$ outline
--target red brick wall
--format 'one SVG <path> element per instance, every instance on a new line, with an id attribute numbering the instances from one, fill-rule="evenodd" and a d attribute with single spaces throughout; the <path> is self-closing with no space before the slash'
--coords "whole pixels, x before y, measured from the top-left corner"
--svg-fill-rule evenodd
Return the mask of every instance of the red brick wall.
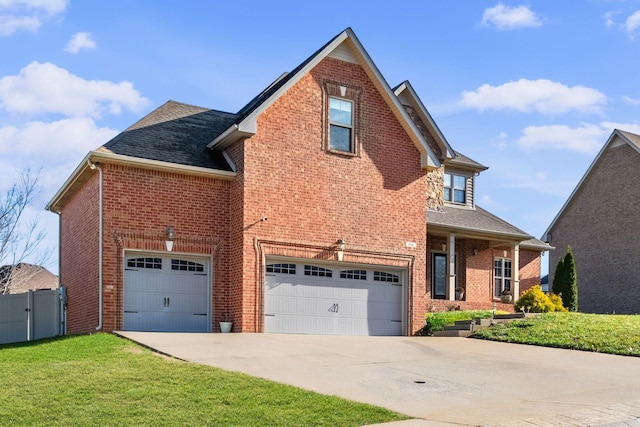
<path id="1" fill-rule="evenodd" d="M 229 231 L 229 183 L 212 178 L 146 170 L 124 166 L 104 164 L 103 169 L 103 210 L 104 214 L 103 257 L 103 330 L 108 331 L 122 328 L 123 264 L 124 250 L 135 249 L 165 252 L 164 235 L 167 226 L 172 226 L 177 234 L 173 252 L 212 256 L 212 271 L 213 293 L 212 321 L 216 326 L 225 308 L 227 295 L 225 286 L 229 279 L 228 235 Z M 91 179 L 63 210 L 61 273 L 69 289 L 69 333 L 93 332 L 98 322 L 98 175 L 96 172 Z"/>
<path id="2" fill-rule="evenodd" d="M 425 172 L 421 170 L 419 153 L 384 101 L 359 65 L 328 58 L 318 65 L 283 95 L 259 117 L 257 135 L 244 141 L 242 175 L 244 191 L 244 228 L 242 287 L 243 310 L 240 328 L 244 331 L 261 331 L 262 307 L 261 259 L 256 248 L 256 239 L 304 245 L 330 246 L 342 238 L 347 244 L 346 260 L 364 260 L 365 254 L 356 255 L 353 251 L 376 251 L 390 255 L 383 260 L 375 259 L 378 264 L 397 261 L 392 255 L 412 257 L 411 286 L 412 302 L 408 333 L 418 329 L 423 325 L 425 306 L 425 217 L 426 195 Z M 360 156 L 345 156 L 330 154 L 323 150 L 322 84 L 325 79 L 362 89 L 359 136 L 361 145 Z M 240 151 L 238 147 L 232 155 L 238 167 Z M 404 245 L 408 241 L 417 242 L 417 248 L 409 249 Z M 259 221 L 264 216 L 269 217 L 266 222 Z M 238 289 L 235 279 L 233 289 Z"/>
<path id="3" fill-rule="evenodd" d="M 440 311 L 454 308 L 465 309 L 491 309 L 495 303 L 498 310 L 513 311 L 513 306 L 509 304 L 503 304 L 493 298 L 494 279 L 493 274 L 493 262 L 495 257 L 505 257 L 504 249 L 506 252 L 506 258 L 514 259 L 512 249 L 490 248 L 488 240 L 458 239 L 456 243 L 457 266 L 457 285 L 465 290 L 464 301 L 454 301 L 430 299 L 428 303 L 428 311 Z M 533 286 L 540 283 L 540 253 L 536 251 L 521 250 L 519 266 L 520 294 Z M 447 243 L 447 239 L 443 237 L 430 235 L 428 241 L 430 256 L 432 252 L 442 252 L 442 245 Z M 427 272 L 428 289 L 430 297 L 431 281 L 431 262 L 429 257 Z"/>
<path id="4" fill-rule="evenodd" d="M 98 223 L 99 201 L 99 179 L 97 170 L 86 184 L 73 197 L 62 210 L 60 233 L 61 250 L 60 257 L 60 283 L 67 288 L 68 304 L 67 332 L 70 334 L 95 332 L 99 322 L 98 309 L 98 244 L 99 234 Z"/>
<path id="5" fill-rule="evenodd" d="M 175 229 L 176 239 L 173 252 L 212 256 L 212 292 L 212 319 L 214 326 L 221 319 L 226 302 L 225 287 L 229 280 L 228 238 L 229 234 L 229 182 L 213 178 L 147 170 L 115 165 L 104 165 L 104 172 L 104 280 L 104 330 L 122 328 L 122 265 L 123 251 L 129 249 L 140 249 L 165 252 L 164 235 L 167 225 Z"/>

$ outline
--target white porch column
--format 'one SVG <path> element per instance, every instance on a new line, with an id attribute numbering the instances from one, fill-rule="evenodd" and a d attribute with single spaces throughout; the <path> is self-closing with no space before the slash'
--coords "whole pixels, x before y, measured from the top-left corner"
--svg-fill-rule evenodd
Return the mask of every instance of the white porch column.
<path id="1" fill-rule="evenodd" d="M 447 255 L 447 299 L 451 301 L 455 300 L 456 271 L 455 268 L 455 247 L 456 243 L 455 234 L 451 234 L 448 236 Z"/>
<path id="2" fill-rule="evenodd" d="M 517 243 L 513 245 L 512 252 L 513 252 L 512 267 L 512 272 L 513 294 L 513 301 L 515 302 L 518 298 L 520 294 L 519 285 L 519 244 Z"/>

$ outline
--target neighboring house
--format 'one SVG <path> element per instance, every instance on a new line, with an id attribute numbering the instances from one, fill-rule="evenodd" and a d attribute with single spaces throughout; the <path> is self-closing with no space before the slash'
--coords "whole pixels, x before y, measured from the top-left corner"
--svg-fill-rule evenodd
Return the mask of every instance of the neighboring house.
<path id="1" fill-rule="evenodd" d="M 46 208 L 61 215 L 60 283 L 68 288 L 68 332 L 73 333 L 102 330 L 217 331 L 220 320 L 233 320 L 233 331 L 374 335 L 407 335 L 422 328 L 426 310 L 453 308 L 512 308 L 499 302 L 499 292 L 506 287 L 517 293 L 540 280 L 540 253 L 550 247 L 474 205 L 473 198 L 474 178 L 484 167 L 452 150 L 408 81 L 391 89 L 351 29 L 339 34 L 292 71 L 282 76 L 235 114 L 169 101 L 84 158 Z M 457 286 L 466 292 L 461 301 L 455 301 Z"/>
<path id="2" fill-rule="evenodd" d="M 544 238 L 558 249 L 549 256 L 549 284 L 553 283 L 553 276 L 559 259 L 565 255 L 567 246 L 571 246 L 576 266 L 578 285 L 578 311 L 598 313 L 640 313 L 640 222 L 638 218 L 638 202 L 640 198 L 640 185 L 637 178 L 640 167 L 640 135 L 615 129 L 547 230 Z"/>
<path id="3" fill-rule="evenodd" d="M 23 262 L 13 265 L 5 265 L 0 267 L 0 294 L 16 294 L 26 292 L 30 290 L 47 289 L 58 289 L 58 277 L 49 271 L 44 267 Z"/>

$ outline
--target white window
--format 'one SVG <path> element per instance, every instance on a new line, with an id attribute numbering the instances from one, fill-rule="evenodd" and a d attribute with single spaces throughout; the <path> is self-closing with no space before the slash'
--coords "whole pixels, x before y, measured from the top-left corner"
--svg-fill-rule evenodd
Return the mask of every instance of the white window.
<path id="1" fill-rule="evenodd" d="M 362 280 L 366 280 L 367 278 L 367 274 L 366 270 L 342 270 L 340 273 L 340 278 L 347 279 Z"/>
<path id="2" fill-rule="evenodd" d="M 331 150 L 341 151 L 350 153 L 354 151 L 353 148 L 353 103 L 350 101 L 333 97 L 329 98 L 329 120 L 330 126 L 329 145 Z"/>
<path id="3" fill-rule="evenodd" d="M 501 258 L 494 258 L 494 297 L 499 299 L 503 291 L 512 291 L 511 287 L 512 269 L 512 263 L 511 259 Z"/>
<path id="4" fill-rule="evenodd" d="M 466 202 L 466 179 L 464 176 L 446 173 L 444 175 L 444 199 L 449 202 L 465 204 Z"/>
<path id="5" fill-rule="evenodd" d="M 325 277 L 332 277 L 332 270 L 322 267 L 315 266 L 309 265 L 305 265 L 304 268 L 304 275 L 306 276 Z"/>
<path id="6" fill-rule="evenodd" d="M 266 267 L 266 272 L 269 273 L 292 274 L 296 274 L 296 264 L 280 263 L 276 264 L 268 264 Z"/>
<path id="7" fill-rule="evenodd" d="M 132 268 L 158 269 L 162 269 L 162 258 L 129 258 L 127 261 L 127 267 Z"/>

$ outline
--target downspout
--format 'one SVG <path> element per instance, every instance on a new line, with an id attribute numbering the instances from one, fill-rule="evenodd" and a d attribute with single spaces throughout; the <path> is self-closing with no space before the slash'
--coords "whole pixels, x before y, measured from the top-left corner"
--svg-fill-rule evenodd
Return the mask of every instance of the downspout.
<path id="1" fill-rule="evenodd" d="M 93 170 L 98 169 L 99 173 L 99 235 L 98 242 L 99 240 L 98 266 L 99 264 L 98 273 L 98 282 L 99 288 L 98 292 L 99 300 L 98 306 L 99 310 L 97 331 L 102 330 L 103 324 L 103 172 L 99 163 L 92 163 L 91 160 L 87 160 L 89 167 Z"/>

